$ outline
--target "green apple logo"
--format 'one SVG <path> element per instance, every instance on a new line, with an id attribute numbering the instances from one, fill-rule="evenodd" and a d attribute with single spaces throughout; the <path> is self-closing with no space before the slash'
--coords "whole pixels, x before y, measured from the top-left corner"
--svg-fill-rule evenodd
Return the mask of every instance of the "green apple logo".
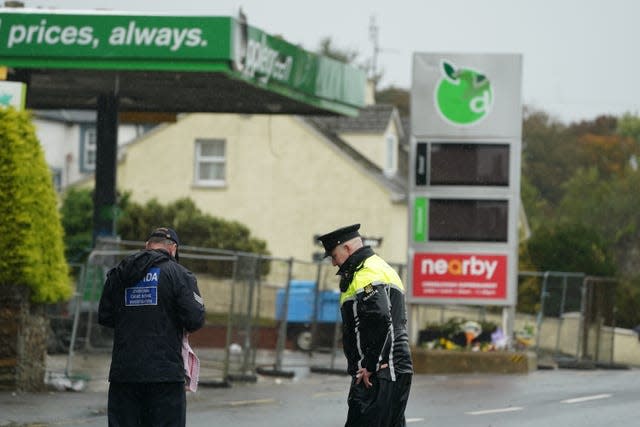
<path id="1" fill-rule="evenodd" d="M 434 95 L 436 108 L 443 118 L 450 123 L 457 126 L 463 126 L 475 124 L 489 114 L 493 101 L 492 87 L 486 76 L 474 70 L 463 68 L 457 68 L 449 62 L 442 60 L 442 76 L 437 84 Z"/>

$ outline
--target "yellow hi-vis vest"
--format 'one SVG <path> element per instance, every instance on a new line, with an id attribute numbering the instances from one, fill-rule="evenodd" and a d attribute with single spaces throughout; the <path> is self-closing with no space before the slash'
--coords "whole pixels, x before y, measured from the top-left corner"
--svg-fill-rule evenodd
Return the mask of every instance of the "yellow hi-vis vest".
<path id="1" fill-rule="evenodd" d="M 362 267 L 355 272 L 353 279 L 346 291 L 341 293 L 340 298 L 340 306 L 346 301 L 352 299 L 368 285 L 384 284 L 398 289 L 404 294 L 404 288 L 401 280 L 396 271 L 392 268 L 379 256 L 374 254 L 363 261 Z"/>

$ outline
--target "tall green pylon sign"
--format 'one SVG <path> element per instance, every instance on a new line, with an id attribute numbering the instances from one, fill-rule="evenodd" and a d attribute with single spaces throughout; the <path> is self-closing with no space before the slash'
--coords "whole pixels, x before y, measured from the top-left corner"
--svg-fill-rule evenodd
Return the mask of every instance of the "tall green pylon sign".
<path id="1" fill-rule="evenodd" d="M 453 63 L 443 60 L 441 64 L 441 71 L 442 75 L 437 84 L 434 94 L 434 99 L 437 110 L 444 119 L 453 125 L 464 126 L 472 125 L 480 121 L 489 114 L 493 103 L 493 92 L 490 80 L 482 73 L 469 68 L 456 67 Z"/>

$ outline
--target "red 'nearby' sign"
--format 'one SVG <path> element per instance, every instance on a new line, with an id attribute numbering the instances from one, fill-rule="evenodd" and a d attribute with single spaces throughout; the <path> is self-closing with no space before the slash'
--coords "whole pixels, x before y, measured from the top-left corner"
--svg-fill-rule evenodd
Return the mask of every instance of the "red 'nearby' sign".
<path id="1" fill-rule="evenodd" d="M 507 280 L 507 255 L 472 254 L 466 253 L 415 253 L 413 260 L 413 277 L 412 296 L 429 298 L 502 299 L 506 298 Z"/>

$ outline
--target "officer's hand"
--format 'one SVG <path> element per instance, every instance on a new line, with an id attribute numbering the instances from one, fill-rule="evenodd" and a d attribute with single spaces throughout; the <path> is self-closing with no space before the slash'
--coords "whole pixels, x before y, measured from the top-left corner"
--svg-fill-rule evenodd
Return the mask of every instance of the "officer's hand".
<path id="1" fill-rule="evenodd" d="M 365 367 L 359 369 L 356 375 L 356 384 L 360 384 L 361 381 L 363 381 L 366 388 L 368 388 L 372 386 L 372 384 L 370 380 L 370 376 L 373 374 L 366 369 Z"/>

